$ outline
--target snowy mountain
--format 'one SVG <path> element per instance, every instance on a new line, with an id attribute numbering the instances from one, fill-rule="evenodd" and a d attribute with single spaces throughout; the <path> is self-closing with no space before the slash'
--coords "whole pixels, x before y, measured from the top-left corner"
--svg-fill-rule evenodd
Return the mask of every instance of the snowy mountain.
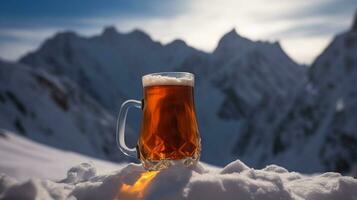
<path id="1" fill-rule="evenodd" d="M 285 166 L 293 170 L 300 170 L 308 172 L 325 171 L 329 170 L 343 172 L 348 172 L 357 163 L 357 128 L 356 124 L 357 116 L 357 38 L 356 18 L 350 31 L 337 35 L 331 43 L 314 62 L 309 70 L 309 80 L 292 101 L 290 106 L 282 112 L 279 104 L 271 108 L 270 112 L 262 113 L 250 121 L 242 138 L 238 142 L 234 152 L 254 166 L 263 166 L 267 163 L 276 163 Z M 279 120 L 267 121 L 262 120 L 270 115 L 276 115 Z"/>
<path id="2" fill-rule="evenodd" d="M 336 37 L 329 47 L 319 56 L 310 68 L 298 65 L 288 57 L 277 42 L 253 41 L 240 35 L 234 29 L 223 36 L 212 53 L 205 53 L 188 46 L 183 40 L 177 40 L 165 45 L 152 40 L 146 33 L 136 30 L 129 33 L 121 33 L 109 26 L 98 36 L 84 37 L 72 32 L 60 33 L 49 39 L 37 50 L 24 56 L 19 62 L 31 67 L 21 66 L 28 71 L 44 74 L 59 83 L 66 93 L 69 85 L 96 105 L 103 115 L 99 115 L 87 108 L 81 97 L 73 101 L 74 107 L 82 109 L 81 123 L 94 125 L 87 120 L 88 115 L 100 124 L 104 119 L 109 125 L 97 129 L 105 131 L 104 137 L 95 131 L 89 131 L 86 140 L 95 145 L 94 149 L 89 145 L 78 151 L 101 158 L 107 158 L 103 145 L 111 149 L 109 159 L 118 160 L 117 156 L 122 154 L 116 151 L 113 136 L 114 115 L 118 110 L 121 103 L 128 98 L 141 99 L 141 76 L 150 72 L 165 71 L 188 71 L 196 74 L 195 89 L 195 100 L 202 142 L 202 153 L 201 160 L 212 164 L 223 165 L 238 157 L 254 167 L 261 167 L 271 163 L 277 163 L 291 170 L 310 172 L 333 170 L 343 172 L 349 171 L 357 159 L 356 150 L 355 102 L 356 60 L 356 24 L 351 30 Z M 41 142 L 64 149 L 71 149 L 64 145 L 42 138 L 43 130 L 33 129 L 38 132 L 29 133 L 29 137 Z M 21 126 L 26 127 L 14 117 L 3 121 L 1 127 L 21 132 Z M 81 126 L 66 117 L 67 121 L 61 123 L 74 123 L 71 135 L 81 135 Z M 22 87 L 15 85 L 10 91 L 16 91 L 20 94 L 30 86 L 26 84 Z M 134 115 L 129 121 L 132 127 L 139 124 L 139 117 Z M 49 119 L 43 123 L 55 130 L 54 119 Z M 129 134 L 129 141 L 133 144 L 136 139 L 135 134 Z M 28 99 L 28 104 L 33 104 L 38 99 Z M 52 116 L 63 116 L 60 112 L 56 113 Z M 44 122 L 37 119 L 38 126 Z M 30 95 L 41 97 L 35 93 Z M 20 116 L 21 110 L 16 112 Z"/>
<path id="3" fill-rule="evenodd" d="M 281 105 L 280 109 L 283 110 L 289 105 L 282 104 L 282 102 L 288 102 L 297 92 L 307 80 L 306 72 L 306 68 L 295 63 L 288 57 L 277 42 L 272 43 L 268 42 L 254 41 L 248 39 L 241 36 L 234 29 L 222 37 L 217 47 L 212 54 L 192 57 L 185 61 L 181 69 L 186 71 L 190 71 L 195 73 L 199 79 L 196 88 L 197 96 L 196 103 L 200 125 L 200 129 L 203 136 L 203 148 L 206 153 L 203 153 L 202 159 L 214 164 L 227 163 L 235 158 L 232 154 L 232 150 L 236 145 L 235 141 L 239 139 L 247 121 L 249 122 L 259 112 L 266 113 L 272 105 Z M 218 148 L 211 148 L 213 144 Z"/>
<path id="4" fill-rule="evenodd" d="M 169 71 L 182 62 L 188 55 L 199 54 L 203 53 L 188 46 L 182 40 L 176 40 L 166 45 L 154 41 L 145 33 L 139 30 L 135 30 L 129 33 L 120 33 L 113 27 L 106 27 L 101 35 L 86 38 L 78 35 L 72 32 L 65 32 L 57 34 L 52 38 L 48 39 L 38 50 L 23 57 L 20 61 L 36 68 L 42 68 L 53 74 L 66 76 L 73 80 L 82 88 L 107 108 L 110 113 L 117 113 L 122 101 L 130 98 L 141 98 L 141 76 L 148 73 L 160 71 Z"/>
<path id="5" fill-rule="evenodd" d="M 235 29 L 223 36 L 214 52 L 209 54 L 193 49 L 180 40 L 176 40 L 166 45 L 151 40 L 149 36 L 142 32 L 137 30 L 124 34 L 117 31 L 112 27 L 107 27 L 101 35 L 88 38 L 81 37 L 71 32 L 60 33 L 48 40 L 37 50 L 23 57 L 20 62 L 25 63 L 35 68 L 41 68 L 52 74 L 69 77 L 103 105 L 112 113 L 117 112 L 120 105 L 125 99 L 132 98 L 141 99 L 141 76 L 147 73 L 161 71 L 189 71 L 196 74 L 196 104 L 203 147 L 202 160 L 210 163 L 219 165 L 230 162 L 233 158 L 231 151 L 239 137 L 241 122 L 249 118 L 256 109 L 264 108 L 263 104 L 267 101 L 271 102 L 282 101 L 291 96 L 306 78 L 305 69 L 292 61 L 284 52 L 278 43 L 253 41 L 238 35 Z M 130 121 L 132 126 L 138 124 L 138 117 Z M 220 148 L 210 148 L 214 145 Z"/>
<path id="6" fill-rule="evenodd" d="M 116 148 L 114 136 L 114 119 L 105 109 L 85 92 L 74 82 L 67 78 L 54 76 L 41 69 L 31 68 L 23 64 L 0 61 L 0 128 L 10 130 L 39 142 L 44 143 L 57 148 L 68 150 L 99 158 L 118 161 L 122 161 L 126 158 Z"/>

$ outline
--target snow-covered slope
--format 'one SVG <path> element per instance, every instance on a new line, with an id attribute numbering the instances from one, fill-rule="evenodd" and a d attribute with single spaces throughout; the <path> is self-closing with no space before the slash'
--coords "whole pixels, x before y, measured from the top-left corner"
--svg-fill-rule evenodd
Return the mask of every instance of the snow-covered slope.
<path id="1" fill-rule="evenodd" d="M 346 172 L 350 171 L 357 161 L 357 88 L 357 29 L 355 25 L 350 30 L 337 36 L 319 57 L 314 62 L 309 71 L 309 80 L 292 102 L 290 108 L 280 112 L 280 105 L 271 108 L 270 112 L 263 113 L 250 122 L 246 131 L 238 143 L 235 151 L 243 159 L 256 166 L 263 166 L 269 163 L 276 163 L 294 170 L 300 170 L 308 172 L 323 171 L 333 171 Z M 264 116 L 276 116 L 280 120 L 264 121 Z"/>
<path id="2" fill-rule="evenodd" d="M 68 77 L 73 80 L 92 96 L 100 102 L 112 113 L 117 112 L 120 104 L 126 99 L 131 98 L 141 99 L 141 83 L 140 76 L 146 73 L 161 71 L 189 71 L 196 74 L 196 105 L 203 147 L 202 160 L 213 164 L 227 163 L 234 159 L 231 152 L 239 135 L 242 122 L 249 119 L 256 110 L 265 109 L 264 105 L 284 101 L 293 95 L 306 79 L 305 68 L 294 63 L 284 52 L 278 43 L 253 41 L 238 35 L 234 29 L 222 37 L 216 50 L 210 54 L 204 53 L 187 46 L 182 40 L 176 40 L 169 44 L 164 45 L 151 40 L 149 36 L 138 30 L 125 34 L 118 33 L 114 28 L 110 27 L 105 29 L 101 35 L 89 38 L 85 38 L 70 32 L 61 33 L 48 40 L 36 51 L 27 55 L 19 61 L 37 68 L 41 68 L 54 74 Z M 139 123 L 137 118 L 128 122 L 133 126 Z"/>
<path id="3" fill-rule="evenodd" d="M 104 174 L 114 170 L 121 169 L 125 164 L 119 164 L 97 159 L 73 152 L 65 151 L 41 144 L 5 130 L 0 129 L 0 174 L 5 174 L 19 180 L 25 181 L 31 178 L 37 178 L 53 180 L 59 180 L 66 176 L 68 169 L 83 162 L 94 164 L 97 168 L 96 170 L 98 174 Z"/>
<path id="4" fill-rule="evenodd" d="M 34 140 L 60 149 L 69 150 L 99 158 L 118 161 L 122 161 L 124 157 L 116 148 L 114 136 L 114 119 L 105 109 L 82 90 L 74 82 L 67 78 L 59 78 L 49 74 L 41 69 L 34 69 L 22 64 L 12 63 L 0 61 L 0 127 L 18 133 Z"/>

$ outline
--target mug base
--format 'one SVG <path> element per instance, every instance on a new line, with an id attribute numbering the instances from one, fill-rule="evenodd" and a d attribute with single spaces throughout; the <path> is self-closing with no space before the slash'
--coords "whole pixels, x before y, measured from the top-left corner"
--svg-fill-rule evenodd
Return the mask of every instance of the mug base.
<path id="1" fill-rule="evenodd" d="M 173 160 L 169 159 L 157 160 L 148 160 L 142 159 L 141 162 L 144 168 L 149 171 L 156 171 L 168 168 L 171 166 L 179 164 L 183 164 L 185 166 L 190 167 L 194 166 L 198 163 L 199 157 L 200 156 L 195 156 L 191 157 L 187 157 L 183 159 Z"/>

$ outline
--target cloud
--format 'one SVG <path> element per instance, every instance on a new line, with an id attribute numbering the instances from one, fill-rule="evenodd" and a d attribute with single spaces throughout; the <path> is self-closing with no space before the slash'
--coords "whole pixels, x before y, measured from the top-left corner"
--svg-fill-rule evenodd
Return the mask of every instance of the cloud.
<path id="1" fill-rule="evenodd" d="M 15 60 L 20 56 L 18 55 L 22 55 L 34 49 L 38 44 L 36 43 L 29 43 L 21 41 L 22 42 L 16 41 L 12 41 L 10 42 L 0 42 L 0 58 L 8 60 Z"/>
<path id="2" fill-rule="evenodd" d="M 276 32 L 270 33 L 276 37 L 290 37 L 288 38 L 295 37 L 321 37 L 332 36 L 343 31 L 346 31 L 351 25 L 353 20 L 353 16 L 352 11 L 351 16 L 343 20 L 337 19 L 332 19 L 321 16 L 312 17 L 308 18 L 298 18 L 291 20 L 286 21 L 287 26 L 278 30 Z"/>
<path id="3" fill-rule="evenodd" d="M 52 36 L 59 31 L 65 31 L 69 28 L 64 28 L 60 26 L 53 26 L 51 27 L 47 27 L 34 29 L 24 28 L 23 29 L 13 28 L 0 29 L 0 57 L 4 59 L 11 60 L 16 60 L 30 51 L 37 49 L 42 43 L 46 39 Z M 99 33 L 99 28 L 81 27 L 82 28 L 71 29 L 77 32 L 82 35 L 86 35 L 87 36 L 97 34 Z"/>
<path id="4" fill-rule="evenodd" d="M 138 1 L 126 0 L 67 0 L 56 1 L 44 0 L 36 0 L 36 2 L 27 0 L 1 0 L 0 16 L 4 18 L 21 19 L 30 18 L 53 17 L 51 18 L 58 17 L 69 18 L 95 16 L 128 15 L 133 14 L 137 16 L 172 16 L 183 9 L 183 0 L 172 0 L 168 1 L 154 0 L 142 0 Z"/>
<path id="5" fill-rule="evenodd" d="M 353 0 L 320 0 L 314 1 L 309 1 L 310 3 L 309 4 L 305 6 L 295 10 L 295 12 L 290 13 L 285 17 L 294 18 L 304 18 L 319 17 L 332 18 L 336 19 L 345 20 L 350 17 L 352 12 L 356 11 L 357 5 L 357 1 Z"/>
<path id="6" fill-rule="evenodd" d="M 348 28 L 356 7 L 354 1 L 348 0 L 291 0 L 287 1 L 273 0 L 251 0 L 247 1 L 241 0 L 197 0 L 193 1 L 183 0 L 164 1 L 156 0 L 147 0 L 139 1 L 119 0 L 110 5 L 111 0 L 98 2 L 94 0 L 89 0 L 87 5 L 83 5 L 83 9 L 76 5 L 69 9 L 73 12 L 79 10 L 75 17 L 65 12 L 59 17 L 60 11 L 68 8 L 69 2 L 79 2 L 79 0 L 65 0 L 63 4 L 68 4 L 60 8 L 57 14 L 48 14 L 52 8 L 40 15 L 46 17 L 26 19 L 26 23 L 16 20 L 10 23 L 0 19 L 0 26 L 17 31 L 16 37 L 19 39 L 24 37 L 31 41 L 30 31 L 34 31 L 36 42 L 49 36 L 58 30 L 70 29 L 88 35 L 100 32 L 103 26 L 114 25 L 121 31 L 126 32 L 136 28 L 146 31 L 156 40 L 166 43 L 178 38 L 184 39 L 189 44 L 195 47 L 209 52 L 215 48 L 221 36 L 233 28 L 237 29 L 239 34 L 255 40 L 277 40 L 281 41 L 285 50 L 297 61 L 303 63 L 310 63 L 323 49 L 334 35 Z M 41 7 L 48 7 L 55 6 L 45 4 Z M 3 33 L 0 29 L 0 42 Z M 93 7 L 97 7 L 97 11 Z"/>
<path id="7" fill-rule="evenodd" d="M 321 54 L 323 49 L 326 48 L 329 43 L 333 37 L 334 36 L 330 36 L 326 37 L 309 37 L 305 38 L 303 37 L 287 38 L 283 40 L 282 39 L 281 45 L 284 51 L 294 59 L 294 60 L 298 61 L 303 64 L 311 64 L 316 57 L 320 54 Z"/>
<path id="8" fill-rule="evenodd" d="M 187 43 L 206 51 L 212 51 L 216 46 L 221 36 L 234 27 L 238 30 L 238 33 L 254 40 L 268 40 L 272 41 L 277 40 L 281 41 L 285 50 L 297 61 L 301 63 L 311 63 L 316 56 L 323 50 L 334 35 L 349 28 L 353 13 L 353 9 L 349 9 L 350 13 L 345 12 L 341 15 L 349 17 L 336 17 L 337 14 L 330 16 L 327 12 L 332 5 L 340 5 L 339 1 L 335 1 L 317 0 L 313 1 L 301 0 L 284 1 L 270 0 L 250 0 L 249 2 L 241 0 L 227 0 L 223 2 L 218 0 L 195 0 L 187 8 L 186 12 L 172 18 L 148 17 L 144 19 L 140 18 L 120 19 L 114 20 L 114 24 L 121 30 L 126 31 L 136 28 L 140 28 L 146 31 L 156 39 L 164 42 L 168 42 L 176 38 L 183 38 Z M 305 17 L 298 17 L 301 15 Z"/>

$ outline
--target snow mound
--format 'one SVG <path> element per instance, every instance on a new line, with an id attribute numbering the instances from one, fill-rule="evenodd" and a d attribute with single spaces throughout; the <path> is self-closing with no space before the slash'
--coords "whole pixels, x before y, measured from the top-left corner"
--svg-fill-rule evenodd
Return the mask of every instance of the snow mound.
<path id="1" fill-rule="evenodd" d="M 357 180 L 350 177 L 342 176 L 337 173 L 326 173 L 312 176 L 304 175 L 294 172 L 289 172 L 285 169 L 276 165 L 272 165 L 260 170 L 250 168 L 238 160 L 231 163 L 224 168 L 219 170 L 205 166 L 200 164 L 196 167 L 191 169 L 178 165 L 159 172 L 148 172 L 143 169 L 141 165 L 131 164 L 120 170 L 103 175 L 96 175 L 96 169 L 92 164 L 84 163 L 70 169 L 66 178 L 62 181 L 56 182 L 47 180 L 31 179 L 25 182 L 19 182 L 5 175 L 0 175 L 0 198 L 9 199 L 119 199 L 219 199 L 261 199 L 267 200 L 286 199 L 304 199 L 325 200 L 334 199 L 355 200 L 357 197 Z"/>

